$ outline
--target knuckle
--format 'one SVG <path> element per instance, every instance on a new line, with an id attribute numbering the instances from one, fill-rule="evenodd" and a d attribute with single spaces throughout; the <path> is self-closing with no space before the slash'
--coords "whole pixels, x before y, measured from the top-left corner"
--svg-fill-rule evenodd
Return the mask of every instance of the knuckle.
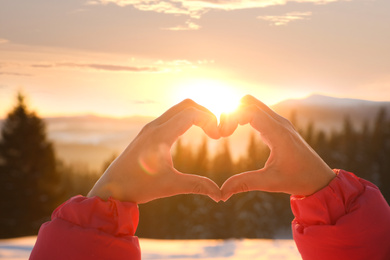
<path id="1" fill-rule="evenodd" d="M 251 95 L 248 94 L 244 96 L 241 100 L 244 104 L 245 103 L 249 102 L 255 98 Z"/>
<path id="2" fill-rule="evenodd" d="M 188 98 L 186 99 L 181 102 L 183 105 L 191 107 L 191 106 L 195 106 L 196 104 L 196 102 L 191 99 Z"/>
<path id="3" fill-rule="evenodd" d="M 182 112 L 183 114 L 181 115 L 185 116 L 189 116 L 189 117 L 193 119 L 191 120 L 196 120 L 197 116 L 199 112 L 200 111 L 196 108 L 192 106 L 190 107 L 185 108 Z"/>
<path id="4" fill-rule="evenodd" d="M 150 133 L 151 129 L 152 131 L 153 126 L 153 122 L 150 122 L 144 126 L 141 130 L 139 134 L 140 135 L 144 135 Z"/>
<path id="5" fill-rule="evenodd" d="M 242 183 L 241 182 L 240 187 L 241 192 L 245 192 L 249 191 L 249 187 L 248 186 L 246 183 Z"/>
<path id="6" fill-rule="evenodd" d="M 279 119 L 282 124 L 287 127 L 294 127 L 292 123 L 287 119 L 279 115 Z"/>
<path id="7" fill-rule="evenodd" d="M 163 139 L 165 136 L 165 132 L 162 126 L 153 124 L 153 122 L 149 123 L 142 128 L 137 137 L 140 138 L 145 141 L 145 144 L 144 145 L 152 143 L 153 144 L 159 143 L 161 139 Z"/>
<path id="8" fill-rule="evenodd" d="M 194 113 L 198 110 L 193 106 L 192 106 L 185 108 L 185 112 L 186 111 L 190 113 Z"/>
<path id="9" fill-rule="evenodd" d="M 152 134 L 160 127 L 157 125 L 155 125 L 153 121 L 147 124 L 141 129 L 141 133 L 144 134 L 150 134 L 154 135 Z"/>
<path id="10" fill-rule="evenodd" d="M 203 189 L 204 190 L 202 185 L 201 184 L 197 182 L 197 183 L 194 184 L 192 192 L 196 194 L 198 194 L 203 193 Z"/>
<path id="11" fill-rule="evenodd" d="M 258 111 L 259 113 L 260 108 L 256 105 L 254 104 L 252 104 L 247 107 L 247 108 L 251 113 L 256 114 Z"/>

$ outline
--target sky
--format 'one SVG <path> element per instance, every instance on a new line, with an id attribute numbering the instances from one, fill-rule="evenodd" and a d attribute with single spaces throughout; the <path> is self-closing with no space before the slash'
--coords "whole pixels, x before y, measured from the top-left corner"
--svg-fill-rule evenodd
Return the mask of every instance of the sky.
<path id="1" fill-rule="evenodd" d="M 161 1 L 147 0 L 0 0 L 0 118 L 4 118 L 16 102 L 16 95 L 19 90 L 26 95 L 30 107 L 42 116 L 93 114 L 118 117 L 137 115 L 157 116 L 176 103 L 185 98 L 191 98 L 209 108 L 232 104 L 234 100 L 246 94 L 251 94 L 270 105 L 289 98 L 302 98 L 314 93 L 334 96 L 383 101 L 390 101 L 390 0 L 165 0 Z"/>

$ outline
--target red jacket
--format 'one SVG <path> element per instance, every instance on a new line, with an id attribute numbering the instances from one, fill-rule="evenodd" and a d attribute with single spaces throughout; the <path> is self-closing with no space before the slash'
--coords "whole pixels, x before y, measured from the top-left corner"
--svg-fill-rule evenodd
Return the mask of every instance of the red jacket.
<path id="1" fill-rule="evenodd" d="M 39 231 L 36 243 L 30 256 L 31 260 L 79 260 L 112 259 L 141 259 L 138 237 L 134 236 L 138 223 L 139 212 L 136 204 L 127 202 L 122 202 L 112 199 L 105 201 L 97 197 L 89 198 L 81 196 L 75 196 L 61 205 L 53 212 L 51 221 L 43 224 Z"/>
<path id="2" fill-rule="evenodd" d="M 291 196 L 291 207 L 295 217 L 292 223 L 292 227 L 294 239 L 303 259 L 352 259 L 356 260 L 361 259 L 368 259 L 372 260 L 381 259 L 390 259 L 390 208 L 377 187 L 371 183 L 345 171 L 336 171 L 337 176 L 328 186 L 314 194 L 304 198 L 297 196 Z"/>
<path id="3" fill-rule="evenodd" d="M 390 259 L 390 209 L 379 190 L 376 186 L 345 171 L 340 171 L 335 179 L 326 187 L 313 195 L 306 197 L 291 196 L 291 205 L 295 218 L 292 223 L 294 239 L 303 259 Z M 43 224 L 39 232 L 37 240 L 30 257 L 31 260 L 61 259 L 141 259 L 138 238 L 134 236 L 138 222 L 138 209 L 136 203 L 122 202 L 112 199 L 104 201 L 97 197 L 91 198 L 77 196 L 72 198 L 57 208 L 53 213 L 51 221 Z"/>

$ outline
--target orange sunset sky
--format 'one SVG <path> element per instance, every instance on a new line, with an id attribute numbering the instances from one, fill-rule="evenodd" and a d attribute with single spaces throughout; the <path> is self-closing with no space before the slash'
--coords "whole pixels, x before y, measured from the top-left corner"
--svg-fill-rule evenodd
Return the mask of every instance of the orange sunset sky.
<path id="1" fill-rule="evenodd" d="M 390 1 L 384 0 L 195 0 L 188 1 L 176 0 L 155 1 L 151 0 L 70 0 L 63 1 L 42 0 L 1 0 L 0 5 L 0 118 L 4 118 L 15 102 L 16 92 L 21 90 L 27 95 L 29 105 L 42 116 L 73 115 L 90 113 L 110 116 L 147 115 L 156 116 L 182 99 L 188 97 L 212 109 L 213 104 L 230 103 L 244 94 L 252 94 L 270 105 L 288 98 L 300 98 L 316 93 L 341 97 L 386 101 L 390 100 Z"/>

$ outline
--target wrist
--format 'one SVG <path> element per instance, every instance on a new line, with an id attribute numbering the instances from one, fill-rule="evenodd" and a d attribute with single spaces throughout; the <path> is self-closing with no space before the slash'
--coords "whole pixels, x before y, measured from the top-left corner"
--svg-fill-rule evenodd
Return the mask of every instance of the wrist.
<path id="1" fill-rule="evenodd" d="M 317 192 L 328 186 L 331 182 L 337 175 L 337 172 L 331 169 L 332 168 L 328 168 L 326 169 L 328 170 L 324 171 L 322 183 L 320 184 L 315 192 Z"/>
<path id="2" fill-rule="evenodd" d="M 106 183 L 102 184 L 99 180 L 90 191 L 87 196 L 88 197 L 94 197 L 96 196 L 102 199 L 103 200 L 107 201 L 110 197 L 115 199 L 117 200 L 121 200 L 117 193 L 115 186 L 114 188 L 115 185 L 110 183 Z"/>
<path id="3" fill-rule="evenodd" d="M 321 174 L 316 175 L 312 176 L 316 179 L 315 180 L 313 183 L 315 183 L 315 185 L 313 185 L 312 191 L 307 193 L 308 194 L 300 194 L 304 196 L 309 196 L 314 194 L 320 191 L 328 186 L 337 175 L 337 172 L 328 167 L 324 168 L 326 169 L 321 170 Z M 294 194 L 297 195 L 299 194 Z"/>

